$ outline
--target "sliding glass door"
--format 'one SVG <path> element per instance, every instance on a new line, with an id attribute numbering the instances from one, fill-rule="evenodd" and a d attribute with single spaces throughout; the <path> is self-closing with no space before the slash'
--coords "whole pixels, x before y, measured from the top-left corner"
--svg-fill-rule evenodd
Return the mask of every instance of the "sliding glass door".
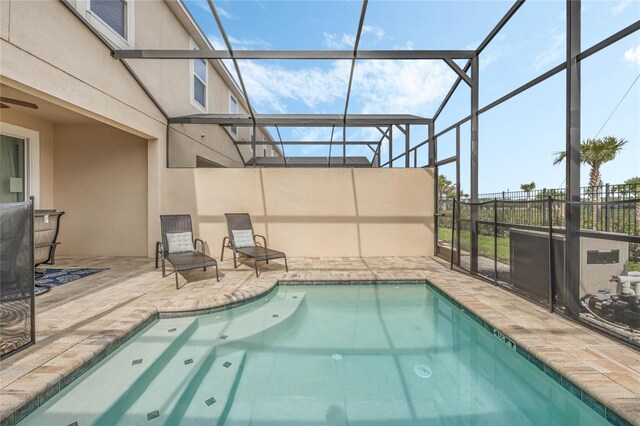
<path id="1" fill-rule="evenodd" d="M 0 137 L 0 203 L 8 203 L 24 201 L 26 198 L 26 140 L 2 134 Z"/>

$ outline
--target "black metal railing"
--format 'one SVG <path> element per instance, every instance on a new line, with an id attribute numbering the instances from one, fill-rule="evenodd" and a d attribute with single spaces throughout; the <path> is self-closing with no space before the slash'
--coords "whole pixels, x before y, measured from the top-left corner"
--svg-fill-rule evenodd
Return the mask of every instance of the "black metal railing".
<path id="1" fill-rule="evenodd" d="M 640 198 L 603 202 L 587 201 L 573 203 L 549 197 L 545 200 L 494 200 L 471 203 L 464 200 L 440 200 L 438 227 L 439 243 L 437 253 L 450 261 L 452 265 L 489 280 L 549 308 L 553 312 L 570 315 L 581 320 L 595 317 L 588 307 L 589 300 L 596 304 L 612 295 L 611 301 L 616 301 L 620 290 L 610 277 L 627 275 L 631 271 L 640 271 L 640 238 L 638 224 L 640 217 Z M 593 222 L 581 220 L 580 235 L 580 265 L 580 283 L 565 283 L 565 209 L 569 205 L 579 204 L 580 211 L 595 217 L 609 216 L 607 227 L 600 225 L 606 221 Z M 619 327 L 626 339 L 640 346 L 640 323 L 621 323 Z M 640 306 L 626 308 L 634 310 L 633 317 Z M 618 332 L 615 326 L 608 324 L 608 328 Z M 602 323 L 612 322 L 610 317 Z"/>

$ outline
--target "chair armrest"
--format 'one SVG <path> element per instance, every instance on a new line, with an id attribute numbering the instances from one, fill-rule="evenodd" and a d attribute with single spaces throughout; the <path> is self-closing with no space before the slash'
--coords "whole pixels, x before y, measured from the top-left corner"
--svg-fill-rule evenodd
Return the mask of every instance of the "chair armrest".
<path id="1" fill-rule="evenodd" d="M 265 237 L 261 235 L 257 234 L 254 234 L 254 242 L 257 237 L 262 238 L 263 242 L 265 248 L 267 248 L 267 241 Z"/>
<path id="2" fill-rule="evenodd" d="M 228 236 L 225 236 L 223 239 L 223 246 L 229 248 L 233 248 L 233 246 L 231 240 Z"/>
<path id="3" fill-rule="evenodd" d="M 197 242 L 200 242 L 201 244 L 201 248 L 200 252 L 204 254 L 206 254 L 206 243 L 204 240 L 197 238 L 195 239 L 194 240 L 194 247 L 197 251 Z"/>

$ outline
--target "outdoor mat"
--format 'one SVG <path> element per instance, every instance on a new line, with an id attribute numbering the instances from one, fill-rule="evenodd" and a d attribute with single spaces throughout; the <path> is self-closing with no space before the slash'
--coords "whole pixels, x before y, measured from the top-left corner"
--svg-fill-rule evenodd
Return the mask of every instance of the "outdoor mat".
<path id="1" fill-rule="evenodd" d="M 42 269 L 38 268 L 36 271 L 36 287 L 52 288 L 89 276 L 108 269 L 109 268 L 78 268 L 56 269 L 50 268 Z"/>

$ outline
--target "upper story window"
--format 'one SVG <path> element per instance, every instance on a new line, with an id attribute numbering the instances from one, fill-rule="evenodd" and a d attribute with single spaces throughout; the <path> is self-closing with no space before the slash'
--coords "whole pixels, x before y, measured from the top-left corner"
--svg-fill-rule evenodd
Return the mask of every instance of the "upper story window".
<path id="1" fill-rule="evenodd" d="M 237 114 L 238 112 L 238 102 L 237 100 L 234 96 L 230 94 L 229 110 L 230 114 Z M 236 127 L 235 125 L 230 127 L 230 131 L 235 135 L 237 135 L 237 125 Z"/>
<path id="2" fill-rule="evenodd" d="M 123 48 L 131 48 L 134 44 L 133 38 L 134 10 L 134 0 L 78 0 L 77 5 L 79 11 L 84 14 L 88 21 L 99 31 L 118 47 Z"/>
<path id="3" fill-rule="evenodd" d="M 205 113 L 207 109 L 207 92 L 208 72 L 207 61 L 202 59 L 193 59 L 191 66 L 191 94 L 192 104 Z M 191 47 L 193 50 L 197 50 L 195 43 L 191 39 Z"/>
<path id="4" fill-rule="evenodd" d="M 91 11 L 95 14 L 114 31 L 126 40 L 127 38 L 127 2 L 124 0 L 90 0 L 89 6 Z"/>

